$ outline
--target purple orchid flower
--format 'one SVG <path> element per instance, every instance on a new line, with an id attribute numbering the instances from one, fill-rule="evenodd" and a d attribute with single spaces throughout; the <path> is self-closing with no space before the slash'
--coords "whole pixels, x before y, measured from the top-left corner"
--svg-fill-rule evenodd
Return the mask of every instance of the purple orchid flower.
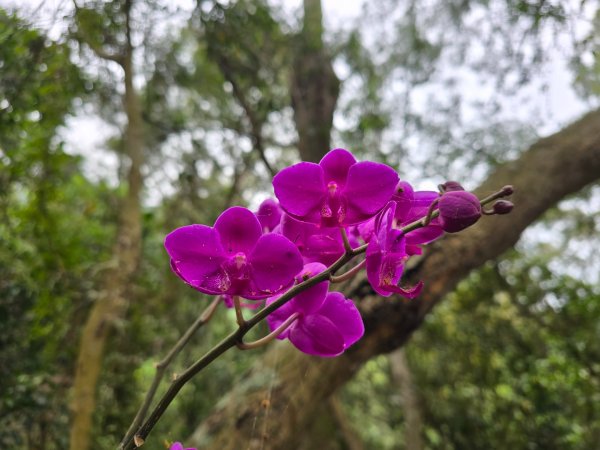
<path id="1" fill-rule="evenodd" d="M 261 225 L 264 232 L 273 232 L 275 228 L 279 225 L 281 218 L 282 214 L 282 210 L 277 201 L 270 198 L 266 198 L 260 205 L 257 212 L 255 213 Z"/>
<path id="2" fill-rule="evenodd" d="M 397 186 L 394 194 L 392 198 L 393 201 L 396 202 L 396 212 L 395 218 L 400 222 L 406 222 L 406 217 L 407 219 L 409 213 L 415 204 L 415 193 L 413 187 L 409 183 L 404 181 L 400 181 Z"/>
<path id="3" fill-rule="evenodd" d="M 373 234 L 368 244 L 366 252 L 366 268 L 368 280 L 375 291 L 379 294 L 386 297 L 396 293 L 411 299 L 418 296 L 423 286 L 422 281 L 412 288 L 406 289 L 402 288 L 397 285 L 401 278 L 405 262 L 409 256 L 406 250 L 406 237 L 398 230 L 393 227 L 396 208 L 396 203 L 392 200 L 376 218 Z"/>
<path id="4" fill-rule="evenodd" d="M 426 216 L 431 205 L 435 201 L 440 198 L 439 192 L 431 191 L 415 191 L 413 195 L 412 205 L 410 209 L 407 213 L 400 217 L 396 216 L 398 221 L 399 227 L 407 225 Z M 406 242 L 409 247 L 426 244 L 438 239 L 443 235 L 444 231 L 438 218 L 431 221 L 427 226 L 416 229 L 406 235 Z"/>
<path id="5" fill-rule="evenodd" d="M 427 215 L 430 205 L 440 197 L 437 192 L 429 191 L 414 191 L 411 185 L 406 182 L 400 182 L 392 199 L 395 204 L 394 228 L 400 228 L 421 219 Z M 431 221 L 427 226 L 419 228 L 410 232 L 405 235 L 406 241 L 406 251 L 408 255 L 422 254 L 420 246 L 431 242 L 437 239 L 443 235 L 444 231 L 441 226 L 440 220 L 436 218 Z M 375 231 L 375 225 L 377 218 L 375 217 L 367 221 L 358 225 L 357 228 L 361 236 L 366 243 L 370 241 Z"/>
<path id="6" fill-rule="evenodd" d="M 329 281 L 324 281 L 302 292 L 267 317 L 267 321 L 270 329 L 274 330 L 293 314 L 298 314 L 297 319 L 285 330 L 279 335 L 277 339 L 287 339 L 302 352 L 312 355 L 324 357 L 332 357 L 341 354 L 350 346 L 360 339 L 364 333 L 364 326 L 359 311 L 351 300 L 345 298 L 343 294 L 336 292 L 328 293 Z M 298 276 L 298 281 L 302 281 L 321 272 L 327 268 L 321 263 L 311 263 L 306 265 L 303 271 Z M 267 299 L 267 305 L 276 301 L 278 297 Z"/>
<path id="7" fill-rule="evenodd" d="M 195 448 L 186 448 L 184 449 L 183 445 L 179 442 L 174 442 L 171 446 L 169 450 L 198 450 Z"/>
<path id="8" fill-rule="evenodd" d="M 329 266 L 344 254 L 344 247 L 339 229 L 331 228 L 321 228 L 314 224 L 300 221 L 284 213 L 281 223 L 281 233 L 296 245 L 303 257 L 306 263 L 313 262 L 319 262 Z"/>
<path id="9" fill-rule="evenodd" d="M 249 299 L 260 299 L 269 297 L 288 287 L 293 281 L 294 276 L 302 269 L 302 258 L 295 245 L 282 235 L 270 233 L 263 235 L 260 223 L 252 212 L 242 207 L 232 207 L 223 212 L 217 219 L 213 227 L 202 225 L 190 225 L 176 229 L 165 238 L 165 247 L 171 259 L 171 266 L 174 272 L 188 284 L 199 291 L 214 295 L 237 295 Z"/>
<path id="10" fill-rule="evenodd" d="M 383 164 L 368 161 L 358 162 L 351 153 L 343 149 L 335 149 L 326 154 L 319 164 L 308 162 L 302 162 L 281 170 L 273 179 L 274 190 L 282 208 L 290 215 L 304 222 L 309 222 L 324 227 L 348 226 L 362 222 L 376 215 L 391 198 L 398 182 L 398 174 L 391 168 Z"/>

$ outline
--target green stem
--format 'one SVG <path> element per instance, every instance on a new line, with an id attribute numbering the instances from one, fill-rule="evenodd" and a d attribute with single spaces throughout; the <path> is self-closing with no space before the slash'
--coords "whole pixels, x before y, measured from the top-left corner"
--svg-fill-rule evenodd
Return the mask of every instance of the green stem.
<path id="1" fill-rule="evenodd" d="M 244 327 L 246 322 L 243 316 L 241 305 L 240 297 L 234 294 L 233 299 L 234 307 L 236 316 L 236 320 L 239 327 L 242 328 Z"/>
<path id="2" fill-rule="evenodd" d="M 197 330 L 209 321 L 212 317 L 217 307 L 221 301 L 221 297 L 217 297 L 211 303 L 188 329 L 162 360 L 155 365 L 156 370 L 154 378 L 148 391 L 145 396 L 144 400 L 120 445 L 120 448 L 124 448 L 126 442 L 132 439 L 136 430 L 140 425 L 146 415 L 166 370 L 172 361 L 190 340 Z"/>
<path id="3" fill-rule="evenodd" d="M 364 259 L 351 269 L 344 273 L 338 276 L 331 276 L 330 278 L 330 282 L 333 283 L 339 283 L 347 280 L 351 278 L 357 274 L 366 264 L 366 259 Z"/>
<path id="4" fill-rule="evenodd" d="M 267 335 L 262 338 L 252 342 L 248 343 L 241 342 L 237 344 L 237 347 L 243 350 L 247 350 L 257 348 L 263 346 L 267 344 L 276 338 L 284 331 L 298 318 L 300 314 L 296 312 L 291 315 L 278 327 L 273 331 Z"/>
<path id="5" fill-rule="evenodd" d="M 344 227 L 340 227 L 340 230 L 343 242 L 344 248 L 346 253 L 348 253 L 352 252 L 352 248 L 349 241 L 346 230 Z"/>

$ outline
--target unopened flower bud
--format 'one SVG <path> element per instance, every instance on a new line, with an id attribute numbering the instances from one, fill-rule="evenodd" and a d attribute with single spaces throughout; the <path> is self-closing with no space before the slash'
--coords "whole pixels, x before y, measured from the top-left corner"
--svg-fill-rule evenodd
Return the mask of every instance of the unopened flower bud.
<path id="1" fill-rule="evenodd" d="M 514 206 L 515 205 L 511 202 L 507 200 L 497 200 L 493 205 L 493 213 L 496 214 L 507 214 L 511 212 Z"/>
<path id="2" fill-rule="evenodd" d="M 464 191 L 464 189 L 461 184 L 455 181 L 448 181 L 443 184 L 440 184 L 438 187 L 439 189 L 442 193 L 456 191 Z"/>
<path id="3" fill-rule="evenodd" d="M 451 191 L 443 194 L 440 198 L 438 206 L 443 229 L 447 232 L 452 233 L 460 231 L 474 224 L 480 218 L 482 213 L 479 199 L 472 193 L 465 191 Z"/>
<path id="4" fill-rule="evenodd" d="M 509 196 L 513 194 L 514 193 L 514 189 L 512 185 L 507 185 L 503 187 L 501 191 L 504 196 Z"/>

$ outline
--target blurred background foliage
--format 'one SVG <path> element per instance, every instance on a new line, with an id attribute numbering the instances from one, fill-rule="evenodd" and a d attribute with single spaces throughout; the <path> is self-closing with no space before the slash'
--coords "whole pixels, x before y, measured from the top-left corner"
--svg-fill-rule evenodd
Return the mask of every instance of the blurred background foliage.
<path id="1" fill-rule="evenodd" d="M 121 0 L 80 3 L 76 15 L 71 4 L 0 7 L 0 447 L 8 449 L 67 449 L 70 421 L 69 398 L 82 326 L 102 288 L 101 274 L 111 265 L 111 246 L 119 238 L 118 215 L 126 189 L 127 157 L 122 135 L 128 121 L 123 112 L 123 78 L 113 61 L 100 58 L 94 48 L 117 53 L 127 46 Z M 135 49 L 136 86 L 141 99 L 145 148 L 141 257 L 130 287 L 126 315 L 115 322 L 102 365 L 91 448 L 114 448 L 129 424 L 154 373 L 154 365 L 201 312 L 209 299 L 180 283 L 171 273 L 161 242 L 168 231 L 188 223 L 211 223 L 225 207 L 235 204 L 255 206 L 270 193 L 270 173 L 299 159 L 290 95 L 290 72 L 301 26 L 299 7 L 259 0 L 201 1 L 181 7 L 156 0 L 134 3 L 130 41 Z M 600 319 L 599 256 L 600 194 L 597 185 L 560 204 L 532 229 L 512 252 L 474 272 L 430 317 L 404 350 L 372 359 L 338 396 L 347 419 L 366 449 L 432 448 L 597 449 L 600 441 Z M 568 62 L 573 85 L 590 108 L 598 102 L 598 5 L 594 2 L 515 1 L 384 1 L 363 4 L 359 17 L 325 29 L 324 41 L 342 85 L 332 129 L 333 147 L 348 147 L 360 156 L 391 163 L 409 181 L 429 187 L 452 177 L 473 189 L 495 165 L 514 158 L 534 140 L 558 125 L 543 107 L 557 56 Z M 189 385 L 153 433 L 163 440 L 181 439 L 190 434 L 261 352 L 229 352 Z M 232 329 L 232 313 L 222 308 L 179 357 L 169 372 L 178 372 Z M 94 147 L 86 132 L 107 137 Z M 103 130 L 90 127 L 84 118 L 93 117 Z M 115 161 L 108 171 L 96 162 L 101 160 Z"/>

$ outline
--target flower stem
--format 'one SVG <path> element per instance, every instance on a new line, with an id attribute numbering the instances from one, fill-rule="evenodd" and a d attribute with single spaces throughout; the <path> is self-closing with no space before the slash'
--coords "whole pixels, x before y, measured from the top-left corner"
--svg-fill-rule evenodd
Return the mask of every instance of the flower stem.
<path id="1" fill-rule="evenodd" d="M 439 198 L 436 198 L 430 205 L 426 216 L 423 220 L 423 226 L 427 226 L 433 219 L 433 214 L 436 207 L 439 201 Z"/>
<path id="2" fill-rule="evenodd" d="M 201 314 L 192 325 L 188 328 L 184 334 L 171 349 L 164 358 L 155 365 L 156 370 L 154 378 L 148 391 L 145 396 L 144 400 L 128 430 L 121 442 L 120 448 L 124 448 L 125 444 L 134 437 L 135 432 L 146 415 L 166 370 L 172 361 L 189 341 L 196 331 L 209 321 L 212 317 L 221 300 L 218 296 L 211 303 Z"/>
<path id="3" fill-rule="evenodd" d="M 355 266 L 346 272 L 338 276 L 331 276 L 330 278 L 330 282 L 333 283 L 339 283 L 347 280 L 351 278 L 357 274 L 366 264 L 366 259 L 364 259 Z"/>
<path id="4" fill-rule="evenodd" d="M 278 327 L 273 331 L 264 337 L 252 342 L 247 343 L 241 342 L 237 344 L 237 347 L 243 350 L 247 350 L 257 348 L 263 346 L 267 344 L 276 338 L 284 331 L 298 318 L 300 314 L 296 312 L 291 315 Z"/>
<path id="5" fill-rule="evenodd" d="M 236 320 L 239 327 L 244 327 L 246 323 L 246 322 L 243 316 L 243 313 L 241 308 L 241 304 L 240 297 L 236 295 L 233 296 L 233 300 L 236 316 Z"/>
<path id="6" fill-rule="evenodd" d="M 343 242 L 344 247 L 346 254 L 350 254 L 352 252 L 352 248 L 349 241 L 346 230 L 344 227 L 340 227 L 340 230 Z"/>

